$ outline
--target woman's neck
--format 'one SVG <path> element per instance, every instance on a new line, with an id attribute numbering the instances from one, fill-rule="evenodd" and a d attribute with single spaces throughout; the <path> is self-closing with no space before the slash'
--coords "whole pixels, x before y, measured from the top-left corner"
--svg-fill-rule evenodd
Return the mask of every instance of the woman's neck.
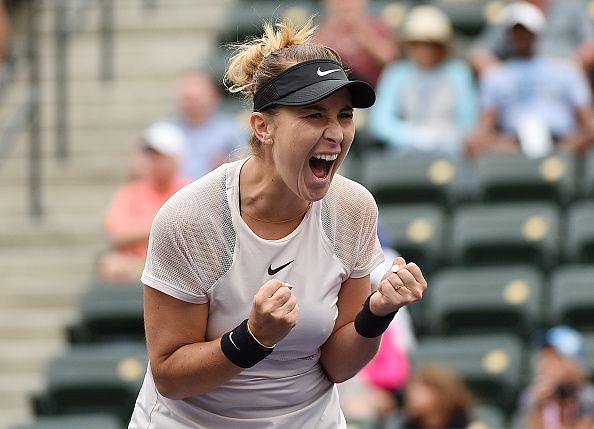
<path id="1" fill-rule="evenodd" d="M 253 156 L 243 165 L 240 175 L 240 206 L 242 214 L 258 222 L 275 224 L 284 223 L 293 223 L 302 219 L 310 205 L 310 202 L 300 198 L 293 193 L 276 173 L 275 169 L 259 157 Z"/>

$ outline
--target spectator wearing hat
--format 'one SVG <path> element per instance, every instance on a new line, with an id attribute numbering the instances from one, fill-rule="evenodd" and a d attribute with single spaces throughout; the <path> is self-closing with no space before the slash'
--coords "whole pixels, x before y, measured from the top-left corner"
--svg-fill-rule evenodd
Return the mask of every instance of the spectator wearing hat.
<path id="1" fill-rule="evenodd" d="M 556 146 L 575 152 L 581 152 L 594 143 L 594 125 L 592 111 L 592 94 L 584 74 L 574 63 L 537 54 L 537 43 L 546 26 L 545 16 L 539 8 L 528 2 L 517 2 L 509 5 L 502 11 L 502 21 L 506 26 L 511 40 L 514 57 L 503 62 L 500 67 L 490 70 L 481 77 L 480 86 L 481 116 L 477 128 L 467 141 L 467 148 L 470 155 L 477 155 L 483 152 L 517 152 L 521 150 L 528 155 L 540 156 L 545 155 Z"/>
<path id="2" fill-rule="evenodd" d="M 463 137 L 474 127 L 477 114 L 475 89 L 470 68 L 463 62 L 450 58 L 453 30 L 449 18 L 437 8 L 430 6 L 419 6 L 412 9 L 406 18 L 403 28 L 403 38 L 408 59 L 390 64 L 382 74 L 377 91 L 378 97 L 370 117 L 370 130 L 374 137 L 386 143 L 390 148 L 403 152 L 412 151 L 454 153 L 461 152 Z"/>
<path id="3" fill-rule="evenodd" d="M 315 36 L 317 41 L 334 49 L 338 52 L 346 66 L 350 69 L 351 77 L 366 81 L 375 87 L 383 68 L 398 57 L 398 48 L 391 29 L 381 20 L 368 14 L 368 0 L 325 0 L 325 18 L 317 29 Z"/>
<path id="4" fill-rule="evenodd" d="M 178 81 L 176 98 L 178 114 L 171 122 L 178 126 L 184 136 L 185 146 L 185 155 L 181 164 L 181 171 L 187 177 L 193 180 L 197 179 L 229 160 L 230 155 L 238 148 L 247 144 L 247 132 L 236 119 L 225 113 L 219 111 L 221 96 L 215 82 L 211 76 L 201 71 L 190 71 L 181 75 Z"/>
<path id="5" fill-rule="evenodd" d="M 529 386 L 520 399 L 520 413 L 524 428 L 533 429 L 549 429 L 572 428 L 589 429 L 594 428 L 594 386 L 587 381 L 587 375 L 584 364 L 585 354 L 582 336 L 573 329 L 567 326 L 557 326 L 548 330 L 538 344 L 537 366 L 534 378 Z"/>
<path id="6" fill-rule="evenodd" d="M 537 42 L 535 48 L 537 54 L 573 60 L 585 70 L 592 70 L 594 63 L 594 25 L 586 7 L 586 2 L 582 0 L 527 0 L 527 2 L 538 8 L 546 18 L 547 24 Z M 487 26 L 477 41 L 469 50 L 469 60 L 476 71 L 480 74 L 501 64 L 501 62 L 514 56 L 506 23 L 501 19 L 495 19 L 493 23 Z"/>
<path id="7" fill-rule="evenodd" d="M 184 153 L 184 137 L 176 126 L 166 122 L 158 122 L 148 127 L 144 134 L 142 141 L 142 149 L 145 155 L 145 165 L 147 170 L 143 177 L 128 182 L 117 191 L 108 208 L 104 224 L 111 249 L 100 258 L 97 275 L 104 281 L 131 281 L 138 280 L 146 257 L 149 233 L 153 219 L 160 207 L 178 190 L 189 182 L 178 174 L 180 162 Z"/>

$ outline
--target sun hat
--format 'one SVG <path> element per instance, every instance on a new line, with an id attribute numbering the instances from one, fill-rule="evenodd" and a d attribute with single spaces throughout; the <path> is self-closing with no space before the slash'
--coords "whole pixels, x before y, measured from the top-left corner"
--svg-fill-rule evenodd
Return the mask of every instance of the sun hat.
<path id="1" fill-rule="evenodd" d="M 153 149 L 162 154 L 178 159 L 182 157 L 184 153 L 185 139 L 183 134 L 176 125 L 162 120 L 151 125 L 144 131 L 143 140 L 145 147 Z"/>
<path id="2" fill-rule="evenodd" d="M 443 44 L 449 44 L 453 36 L 453 30 L 451 22 L 447 15 L 436 7 L 423 5 L 412 8 L 405 19 L 402 32 L 402 40 L 406 42 L 412 42 L 416 41 L 423 42 L 435 42 Z"/>
<path id="3" fill-rule="evenodd" d="M 296 64 L 268 81 L 254 93 L 254 111 L 258 112 L 275 105 L 288 106 L 303 106 L 315 103 L 329 96 L 343 88 L 347 88 L 351 93 L 353 108 L 366 108 L 372 106 L 375 100 L 375 93 L 371 85 L 363 81 L 357 80 L 349 80 L 346 72 L 340 63 L 329 59 L 315 59 Z"/>
<path id="4" fill-rule="evenodd" d="M 546 27 L 546 18 L 543 12 L 536 6 L 527 2 L 522 1 L 510 4 L 503 9 L 501 13 L 501 23 L 510 28 L 516 25 L 520 25 L 532 33 L 536 35 L 540 34 Z"/>
<path id="5" fill-rule="evenodd" d="M 545 347 L 551 347 L 560 354 L 579 362 L 583 362 L 585 355 L 584 341 L 581 335 L 571 327 L 563 325 L 559 325 L 551 328 L 545 332 L 539 342 L 540 348 Z"/>

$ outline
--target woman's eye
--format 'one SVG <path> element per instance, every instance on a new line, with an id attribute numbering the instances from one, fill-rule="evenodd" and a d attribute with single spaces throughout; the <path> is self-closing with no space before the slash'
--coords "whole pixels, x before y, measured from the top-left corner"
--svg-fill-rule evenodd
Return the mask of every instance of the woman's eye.
<path id="1" fill-rule="evenodd" d="M 352 119 L 354 115 L 353 112 L 347 112 L 340 114 L 340 117 L 343 118 L 348 119 Z"/>
<path id="2" fill-rule="evenodd" d="M 320 113 L 314 113 L 307 115 L 308 118 L 317 119 L 321 118 L 322 116 L 322 114 Z"/>

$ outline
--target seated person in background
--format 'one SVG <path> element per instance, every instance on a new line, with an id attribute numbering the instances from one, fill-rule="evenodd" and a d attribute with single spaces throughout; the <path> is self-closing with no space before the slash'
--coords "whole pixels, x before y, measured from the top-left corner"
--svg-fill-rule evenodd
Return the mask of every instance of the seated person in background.
<path id="1" fill-rule="evenodd" d="M 0 0 L 0 66 L 5 62 L 8 51 L 9 39 L 10 27 L 10 23 L 4 2 Z"/>
<path id="2" fill-rule="evenodd" d="M 461 153 L 463 137 L 474 128 L 477 114 L 476 95 L 471 70 L 465 63 L 449 58 L 453 34 L 452 26 L 448 17 L 437 8 L 430 6 L 417 6 L 411 10 L 404 23 L 402 34 L 408 59 L 396 62 L 386 68 L 382 74 L 377 91 L 377 101 L 370 114 L 369 130 L 374 137 L 401 152 L 409 152 L 413 151 L 447 153 Z"/>
<path id="3" fill-rule="evenodd" d="M 537 42 L 535 50 L 538 55 L 542 55 L 573 60 L 585 70 L 591 70 L 594 65 L 594 24 L 588 13 L 586 2 L 582 0 L 527 0 L 533 5 L 539 8 L 546 17 L 548 24 L 542 31 L 542 35 Z M 485 28 L 478 41 L 471 46 L 468 57 L 473 67 L 479 74 L 501 65 L 501 62 L 513 56 L 506 23 L 497 21 Z"/>
<path id="4" fill-rule="evenodd" d="M 545 333 L 539 344 L 538 358 L 535 376 L 530 385 L 520 398 L 519 406 L 523 427 L 530 429 L 546 429 L 569 428 L 590 429 L 594 428 L 594 386 L 587 381 L 587 375 L 584 365 L 585 352 L 582 338 L 580 334 L 568 326 L 558 326 L 550 329 Z"/>
<path id="5" fill-rule="evenodd" d="M 477 128 L 468 139 L 467 148 L 470 155 L 474 156 L 484 152 L 518 152 L 521 148 L 527 155 L 544 156 L 555 145 L 571 151 L 581 152 L 594 143 L 594 128 L 591 91 L 583 73 L 574 63 L 538 55 L 535 50 L 537 41 L 546 26 L 545 18 L 540 9 L 527 2 L 510 3 L 503 11 L 503 20 L 511 37 L 512 47 L 515 56 L 496 68 L 485 73 L 481 78 L 480 95 L 482 112 Z"/>
<path id="6" fill-rule="evenodd" d="M 182 164 L 182 173 L 187 177 L 193 180 L 197 179 L 229 160 L 229 155 L 237 148 L 247 143 L 247 132 L 233 117 L 218 111 L 221 97 L 218 87 L 211 76 L 205 72 L 192 71 L 184 74 L 180 77 L 177 87 L 177 116 L 172 122 L 179 126 L 185 138 L 186 145 L 184 158 Z"/>
<path id="7" fill-rule="evenodd" d="M 449 368 L 436 365 L 430 365 L 419 369 L 414 372 L 405 390 L 403 416 L 401 429 L 460 429 L 467 428 L 471 420 L 471 411 L 473 403 L 473 397 L 464 382 L 454 371 Z"/>
<path id="8" fill-rule="evenodd" d="M 380 74 L 385 65 L 395 60 L 398 56 L 398 48 L 390 28 L 379 19 L 370 16 L 367 10 L 368 0 L 325 0 L 325 17 L 317 29 L 315 37 L 321 44 L 331 47 L 338 52 L 346 66 L 350 68 L 352 78 L 366 81 L 375 87 Z"/>
<path id="9" fill-rule="evenodd" d="M 146 130 L 143 137 L 143 150 L 145 151 L 147 171 L 144 177 L 128 182 L 117 191 L 108 208 L 105 219 L 105 228 L 111 248 L 99 261 L 97 277 L 105 281 L 138 281 L 145 261 L 148 244 L 148 239 L 153 219 L 160 207 L 178 190 L 189 182 L 178 175 L 179 164 L 184 152 L 183 136 L 175 125 L 164 122 L 157 122 Z"/>

